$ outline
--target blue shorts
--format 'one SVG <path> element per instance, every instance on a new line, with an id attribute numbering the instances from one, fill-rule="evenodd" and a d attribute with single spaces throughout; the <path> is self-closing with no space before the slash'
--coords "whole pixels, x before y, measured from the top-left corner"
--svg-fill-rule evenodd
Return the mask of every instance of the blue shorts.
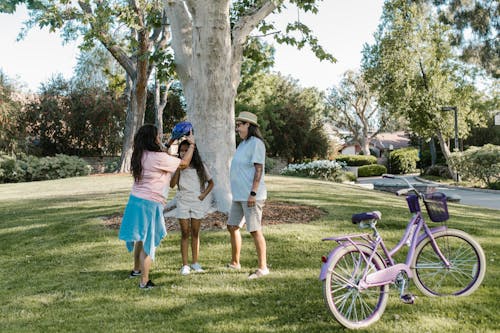
<path id="1" fill-rule="evenodd" d="M 134 242 L 143 241 L 143 248 L 146 254 L 154 261 L 155 250 L 167 233 L 163 213 L 163 206 L 161 203 L 140 198 L 130 195 L 123 217 L 119 233 L 119 239 L 124 240 L 129 252 L 133 250 L 134 246 Z"/>

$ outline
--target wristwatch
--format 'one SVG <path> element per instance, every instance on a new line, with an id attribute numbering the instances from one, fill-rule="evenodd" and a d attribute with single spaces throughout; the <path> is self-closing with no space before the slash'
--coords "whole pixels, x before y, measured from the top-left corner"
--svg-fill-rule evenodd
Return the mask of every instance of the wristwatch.
<path id="1" fill-rule="evenodd" d="M 251 196 L 256 196 L 256 192 L 252 191 L 250 193 Z"/>

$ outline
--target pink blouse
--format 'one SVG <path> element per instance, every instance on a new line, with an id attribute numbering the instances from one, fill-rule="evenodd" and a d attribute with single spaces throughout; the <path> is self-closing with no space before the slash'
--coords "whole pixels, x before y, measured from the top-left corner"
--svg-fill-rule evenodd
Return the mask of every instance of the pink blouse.
<path id="1" fill-rule="evenodd" d="M 141 180 L 133 184 L 131 195 L 141 198 L 165 204 L 171 177 L 178 167 L 181 161 L 178 157 L 171 156 L 164 152 L 160 152 L 144 151 L 142 158 L 142 165 L 143 171 Z"/>

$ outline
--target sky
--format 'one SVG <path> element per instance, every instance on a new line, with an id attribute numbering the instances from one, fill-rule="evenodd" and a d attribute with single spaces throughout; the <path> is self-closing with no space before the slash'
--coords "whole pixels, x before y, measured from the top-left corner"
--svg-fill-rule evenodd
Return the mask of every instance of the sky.
<path id="1" fill-rule="evenodd" d="M 303 87 L 316 87 L 322 91 L 337 84 L 345 70 L 359 69 L 363 44 L 373 42 L 373 34 L 377 27 L 382 10 L 383 0 L 325 0 L 319 4 L 319 13 L 315 15 L 299 14 L 300 21 L 308 25 L 319 39 L 321 45 L 337 59 L 337 63 L 320 62 L 307 47 L 299 51 L 292 47 L 276 45 L 275 66 L 273 70 L 297 79 Z M 26 10 L 22 6 L 13 14 L 0 14 L 0 69 L 10 78 L 14 79 L 26 88 L 34 92 L 54 74 L 60 73 L 67 79 L 71 78 L 79 55 L 78 44 L 74 42 L 64 45 L 58 33 L 49 33 L 48 29 L 41 30 L 37 28 L 31 29 L 23 40 L 17 41 L 17 37 L 28 17 Z M 298 14 L 296 9 L 291 6 L 281 14 L 268 18 L 275 21 L 281 28 L 287 20 L 296 19 Z"/>

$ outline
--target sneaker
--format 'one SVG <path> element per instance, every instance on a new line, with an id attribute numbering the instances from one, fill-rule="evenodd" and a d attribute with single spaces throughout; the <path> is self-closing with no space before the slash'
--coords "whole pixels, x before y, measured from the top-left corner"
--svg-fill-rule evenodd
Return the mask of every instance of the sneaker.
<path id="1" fill-rule="evenodd" d="M 191 269 L 195 271 L 196 272 L 204 272 L 204 271 L 199 263 L 195 263 L 191 265 Z"/>
<path id="2" fill-rule="evenodd" d="M 265 269 L 259 269 L 257 270 L 253 273 L 248 276 L 248 279 L 255 279 L 260 278 L 264 276 L 269 274 L 270 273 L 268 269 L 267 268 Z"/>
<path id="3" fill-rule="evenodd" d="M 189 266 L 187 265 L 183 265 L 180 271 L 181 276 L 182 275 L 188 275 L 190 274 L 190 270 L 191 270 Z"/>
<path id="4" fill-rule="evenodd" d="M 239 270 L 241 269 L 241 265 L 239 264 L 235 265 L 230 263 L 225 266 L 229 269 L 235 270 Z"/>
<path id="5" fill-rule="evenodd" d="M 141 275 L 141 271 L 138 271 L 132 270 L 129 275 L 129 279 L 130 278 L 140 277 Z"/>
<path id="6" fill-rule="evenodd" d="M 150 280 L 148 280 L 148 282 L 144 285 L 143 286 L 141 282 L 139 285 L 140 290 L 141 289 L 148 290 L 153 288 L 157 286 Z"/>

